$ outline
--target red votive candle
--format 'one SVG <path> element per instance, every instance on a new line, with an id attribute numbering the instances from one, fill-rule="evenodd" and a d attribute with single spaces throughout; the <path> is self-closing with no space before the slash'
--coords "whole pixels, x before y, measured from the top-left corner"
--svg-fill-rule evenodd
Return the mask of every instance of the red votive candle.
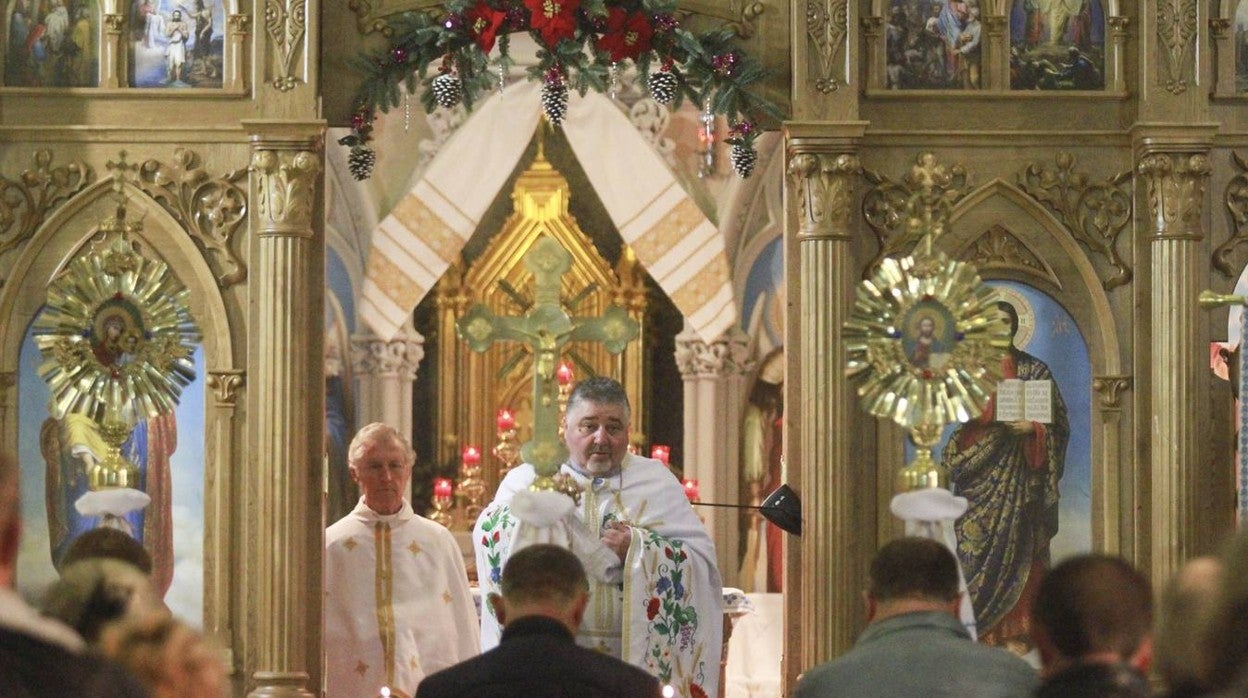
<path id="1" fill-rule="evenodd" d="M 691 479 L 682 480 L 682 483 L 687 499 L 692 502 L 698 500 L 699 490 L 699 484 L 697 480 Z"/>
<path id="2" fill-rule="evenodd" d="M 556 378 L 559 384 L 565 386 L 569 384 L 573 381 L 574 375 L 572 367 L 568 362 L 560 362 L 556 371 Z"/>
<path id="3" fill-rule="evenodd" d="M 651 451 L 651 458 L 661 461 L 665 465 L 670 465 L 670 447 L 665 445 L 653 445 Z"/>
<path id="4" fill-rule="evenodd" d="M 462 454 L 462 464 L 471 466 L 476 465 L 480 462 L 481 458 L 480 452 L 478 448 L 472 445 L 464 447 Z"/>
<path id="5" fill-rule="evenodd" d="M 496 420 L 498 431 L 508 431 L 514 429 L 515 425 L 515 417 L 513 412 L 508 409 L 502 409 L 498 411 Z"/>
<path id="6" fill-rule="evenodd" d="M 451 498 L 453 487 L 452 481 L 448 478 L 435 478 L 433 484 L 433 489 L 435 498 L 446 500 Z"/>

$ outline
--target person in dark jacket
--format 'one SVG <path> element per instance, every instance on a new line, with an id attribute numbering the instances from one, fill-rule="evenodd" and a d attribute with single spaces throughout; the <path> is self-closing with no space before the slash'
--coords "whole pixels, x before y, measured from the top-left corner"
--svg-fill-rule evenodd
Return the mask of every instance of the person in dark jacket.
<path id="1" fill-rule="evenodd" d="M 646 698 L 660 696 L 659 682 L 645 671 L 612 657 L 577 645 L 574 640 L 589 601 L 586 572 L 574 554 L 556 545 L 536 544 L 512 554 L 502 572 L 501 596 L 492 594 L 485 601 L 492 604 L 503 629 L 500 645 L 483 654 L 426 677 L 418 687 L 416 698 L 560 698 L 573 696 L 587 698 Z"/>
<path id="2" fill-rule="evenodd" d="M 57 696 L 91 696 L 95 698 L 140 698 L 149 695 L 136 681 L 119 667 L 85 652 L 83 640 L 65 625 L 41 616 L 23 601 L 13 588 L 22 526 L 18 493 L 18 468 L 16 460 L 10 454 L 0 454 L 0 696 L 7 698 L 37 698 Z"/>
<path id="3" fill-rule="evenodd" d="M 1148 580 L 1122 558 L 1103 554 L 1088 554 L 1069 558 L 1050 570 L 1041 582 L 1032 610 L 1032 632 L 1043 664 L 1042 683 L 1035 696 L 1071 698 L 1144 698 L 1151 694 L 1146 678 L 1152 659 L 1152 593 Z"/>

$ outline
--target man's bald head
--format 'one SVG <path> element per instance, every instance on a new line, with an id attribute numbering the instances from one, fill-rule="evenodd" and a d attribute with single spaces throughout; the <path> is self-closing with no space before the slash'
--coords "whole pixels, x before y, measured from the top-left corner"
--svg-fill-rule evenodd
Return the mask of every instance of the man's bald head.
<path id="1" fill-rule="evenodd" d="M 1188 561 L 1172 579 L 1161 596 L 1159 607 L 1156 658 L 1158 672 L 1172 692 L 1190 692 L 1195 695 L 1207 687 L 1208 669 L 1202 640 L 1217 601 L 1222 573 L 1222 562 L 1215 557 L 1200 557 Z"/>

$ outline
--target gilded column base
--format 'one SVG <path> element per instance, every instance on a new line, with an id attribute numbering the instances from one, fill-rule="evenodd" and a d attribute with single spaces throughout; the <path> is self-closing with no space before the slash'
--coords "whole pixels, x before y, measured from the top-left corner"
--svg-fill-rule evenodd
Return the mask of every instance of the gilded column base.
<path id="1" fill-rule="evenodd" d="M 316 695 L 305 688 L 310 676 L 304 672 L 257 672 L 252 676 L 257 685 L 248 695 L 249 697 L 298 698 L 312 698 Z"/>

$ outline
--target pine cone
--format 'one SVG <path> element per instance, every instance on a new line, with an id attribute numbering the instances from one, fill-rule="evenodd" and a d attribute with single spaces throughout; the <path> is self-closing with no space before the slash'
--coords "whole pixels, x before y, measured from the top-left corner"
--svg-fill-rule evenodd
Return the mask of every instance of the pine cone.
<path id="1" fill-rule="evenodd" d="M 459 104 L 462 98 L 463 89 L 461 80 L 457 75 L 448 72 L 436 76 L 431 83 L 431 88 L 435 102 L 441 107 L 449 109 Z"/>
<path id="2" fill-rule="evenodd" d="M 548 119 L 552 126 L 556 127 L 560 126 L 566 115 L 568 103 L 568 89 L 561 76 L 556 77 L 545 80 L 541 92 L 541 103 Z"/>
<path id="3" fill-rule="evenodd" d="M 748 178 L 751 174 L 758 158 L 757 153 L 751 145 L 735 144 L 732 147 L 730 156 L 732 165 L 736 173 L 742 178 Z"/>
<path id="4" fill-rule="evenodd" d="M 374 167 L 376 158 L 376 154 L 372 149 L 365 146 L 355 146 L 350 150 L 348 161 L 349 170 L 354 179 L 361 181 L 370 177 Z"/>
<path id="5" fill-rule="evenodd" d="M 647 80 L 647 86 L 651 95 L 656 102 L 666 105 L 672 103 L 675 97 L 678 84 L 676 77 L 667 69 L 662 69 L 656 72 L 651 73 Z"/>

